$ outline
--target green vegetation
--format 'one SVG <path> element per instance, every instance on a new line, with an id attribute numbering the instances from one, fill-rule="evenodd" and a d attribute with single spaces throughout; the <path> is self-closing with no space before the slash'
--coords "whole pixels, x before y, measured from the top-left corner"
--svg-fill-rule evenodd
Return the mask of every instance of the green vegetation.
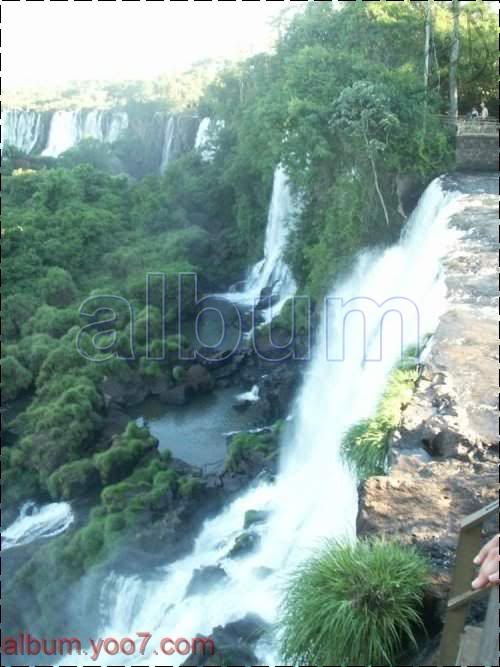
<path id="1" fill-rule="evenodd" d="M 414 641 L 415 630 L 422 627 L 421 615 L 424 592 L 429 583 L 428 565 L 413 549 L 380 540 L 372 540 L 349 544 L 327 542 L 323 548 L 295 571 L 287 585 L 279 625 L 282 638 L 282 655 L 288 664 L 319 665 L 394 665 L 403 646 Z"/>
<path id="2" fill-rule="evenodd" d="M 243 464 L 251 462 L 252 458 L 257 455 L 270 460 L 277 451 L 279 435 L 282 422 L 276 422 L 272 429 L 257 433 L 247 432 L 241 432 L 232 437 L 227 450 L 224 469 L 231 472 L 238 472 Z"/>
<path id="3" fill-rule="evenodd" d="M 88 497 L 99 485 L 99 473 L 94 463 L 90 460 L 84 459 L 60 466 L 49 478 L 47 484 L 49 492 L 53 500 L 71 500 L 83 497 Z"/>
<path id="4" fill-rule="evenodd" d="M 410 401 L 413 395 L 418 378 L 415 359 L 406 354 L 404 359 L 390 374 L 385 391 L 377 406 L 375 414 L 371 417 L 354 424 L 344 436 L 341 447 L 342 455 L 347 463 L 356 473 L 359 479 L 363 480 L 370 476 L 384 474 L 387 469 L 390 446 L 393 434 L 401 422 L 401 411 Z"/>

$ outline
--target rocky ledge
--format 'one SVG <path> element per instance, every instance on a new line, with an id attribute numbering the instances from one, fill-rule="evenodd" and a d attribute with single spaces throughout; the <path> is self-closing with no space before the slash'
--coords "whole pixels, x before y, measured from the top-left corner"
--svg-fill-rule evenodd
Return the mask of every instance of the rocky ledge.
<path id="1" fill-rule="evenodd" d="M 424 356 L 422 375 L 413 400 L 403 413 L 401 428 L 393 438 L 393 464 L 388 476 L 371 478 L 361 486 L 358 522 L 358 535 L 387 535 L 405 543 L 412 543 L 429 557 L 434 567 L 435 593 L 439 601 L 447 597 L 461 518 L 496 499 L 498 491 L 497 351 L 498 325 L 496 297 L 498 286 L 497 269 L 498 183 L 492 176 L 463 176 L 447 179 L 445 186 L 449 189 L 459 189 L 464 195 L 450 224 L 456 231 L 455 241 L 446 256 L 443 267 L 448 293 L 446 310 Z"/>

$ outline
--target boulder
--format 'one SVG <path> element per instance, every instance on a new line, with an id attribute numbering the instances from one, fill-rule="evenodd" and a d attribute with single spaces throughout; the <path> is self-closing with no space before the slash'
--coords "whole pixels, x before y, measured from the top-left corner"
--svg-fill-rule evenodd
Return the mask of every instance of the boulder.
<path id="1" fill-rule="evenodd" d="M 193 654 L 184 662 L 182 666 L 201 667 L 213 665 L 225 666 L 230 665 L 242 665 L 249 666 L 258 664 L 258 659 L 255 653 L 255 647 L 257 643 L 270 628 L 264 620 L 254 614 L 249 614 L 241 620 L 214 628 L 210 636 L 204 639 L 211 639 L 216 652 L 211 656 L 206 653 Z"/>
<path id="2" fill-rule="evenodd" d="M 253 551 L 257 548 L 261 540 L 260 536 L 254 532 L 245 532 L 237 537 L 233 546 L 226 556 L 231 559 L 244 557 Z"/>
<path id="3" fill-rule="evenodd" d="M 207 393 L 213 390 L 214 386 L 214 380 L 209 371 L 205 367 L 200 364 L 195 364 L 187 370 L 185 378 L 185 386 L 195 393 Z"/>
<path id="4" fill-rule="evenodd" d="M 186 591 L 185 597 L 202 594 L 213 588 L 222 582 L 228 579 L 228 576 L 224 569 L 220 566 L 207 566 L 195 570 Z"/>
<path id="5" fill-rule="evenodd" d="M 269 516 L 269 512 L 265 511 L 249 510 L 245 513 L 244 522 L 244 530 L 246 530 L 252 526 L 264 523 L 268 520 Z"/>

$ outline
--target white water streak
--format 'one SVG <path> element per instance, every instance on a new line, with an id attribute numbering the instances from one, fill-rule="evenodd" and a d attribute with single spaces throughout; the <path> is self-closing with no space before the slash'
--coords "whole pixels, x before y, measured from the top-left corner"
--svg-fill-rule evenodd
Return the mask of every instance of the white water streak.
<path id="1" fill-rule="evenodd" d="M 42 538 L 50 538 L 65 532 L 74 521 L 74 517 L 70 503 L 52 503 L 39 508 L 32 502 L 27 502 L 21 509 L 19 516 L 2 534 L 2 549 L 6 550 L 28 544 Z"/>

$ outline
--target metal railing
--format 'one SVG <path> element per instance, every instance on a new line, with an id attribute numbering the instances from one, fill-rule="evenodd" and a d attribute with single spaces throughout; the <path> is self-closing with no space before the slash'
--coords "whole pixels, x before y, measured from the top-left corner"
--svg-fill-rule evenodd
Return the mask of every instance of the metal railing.
<path id="1" fill-rule="evenodd" d="M 485 120 L 478 118 L 473 118 L 466 116 L 461 116 L 454 118 L 442 115 L 440 119 L 442 123 L 456 129 L 457 135 L 461 136 L 468 135 L 472 136 L 481 135 L 495 135 L 499 133 L 500 123 L 496 118 L 489 118 Z"/>
<path id="2" fill-rule="evenodd" d="M 480 548 L 483 523 L 499 511 L 499 502 L 497 501 L 466 518 L 461 524 L 449 602 L 448 601 L 447 616 L 441 641 L 438 666 L 456 665 L 459 654 L 462 635 L 464 631 L 468 611 L 471 603 L 482 597 L 491 593 L 491 589 L 476 591 L 471 590 L 471 582 L 474 577 L 474 565 L 473 560 Z"/>

